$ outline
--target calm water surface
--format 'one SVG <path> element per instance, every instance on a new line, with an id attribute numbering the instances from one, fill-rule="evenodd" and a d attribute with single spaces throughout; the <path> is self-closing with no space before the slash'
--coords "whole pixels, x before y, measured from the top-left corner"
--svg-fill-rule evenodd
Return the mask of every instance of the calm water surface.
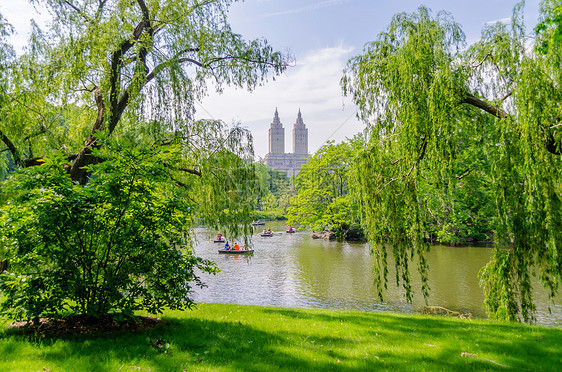
<path id="1" fill-rule="evenodd" d="M 424 302 L 418 293 L 411 305 L 404 300 L 404 291 L 394 285 L 394 271 L 389 267 L 389 287 L 384 296 L 384 303 L 379 300 L 373 285 L 373 258 L 366 243 L 331 242 L 311 239 L 309 232 L 285 233 L 286 226 L 280 222 L 268 222 L 266 226 L 276 232 L 273 237 L 259 237 L 262 226 L 253 237 L 254 255 L 219 255 L 217 249 L 222 245 L 212 242 L 212 235 L 204 229 L 197 230 L 199 242 L 196 248 L 197 255 L 214 261 L 222 271 L 216 275 L 206 275 L 202 278 L 208 287 L 195 290 L 194 297 L 197 302 L 210 302 L 292 307 L 346 309 L 351 310 L 415 312 Z M 431 289 L 429 305 L 442 306 L 451 310 L 469 312 L 478 317 L 486 317 L 482 305 L 484 297 L 478 282 L 477 274 L 490 258 L 491 247 L 461 247 L 433 246 L 427 258 L 430 266 L 429 282 Z M 548 299 L 546 291 L 537 289 L 541 286 L 536 282 L 535 300 L 537 304 L 537 321 L 542 324 L 562 326 L 562 300 L 560 296 L 553 301 Z M 419 276 L 414 268 L 411 282 L 417 294 L 420 288 Z"/>

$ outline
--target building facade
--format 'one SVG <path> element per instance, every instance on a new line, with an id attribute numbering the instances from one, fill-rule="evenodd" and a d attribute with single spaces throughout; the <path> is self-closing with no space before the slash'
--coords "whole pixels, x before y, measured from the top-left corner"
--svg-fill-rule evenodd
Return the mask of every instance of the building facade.
<path id="1" fill-rule="evenodd" d="M 265 164 L 274 169 L 286 172 L 288 177 L 294 176 L 298 174 L 302 165 L 306 163 L 308 156 L 308 130 L 303 121 L 300 109 L 295 123 L 293 126 L 293 153 L 285 153 L 285 142 L 284 129 L 279 117 L 278 111 L 276 108 L 273 120 L 270 126 L 269 133 L 269 151 L 264 160 Z"/>

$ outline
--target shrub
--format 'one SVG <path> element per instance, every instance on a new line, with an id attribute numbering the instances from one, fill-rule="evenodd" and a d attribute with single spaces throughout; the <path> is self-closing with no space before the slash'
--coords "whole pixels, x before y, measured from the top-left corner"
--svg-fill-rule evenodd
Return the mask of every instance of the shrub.
<path id="1" fill-rule="evenodd" d="M 159 313 L 163 308 L 182 309 L 191 307 L 193 303 L 189 296 L 192 284 L 203 285 L 194 271 L 209 272 L 219 271 L 213 263 L 194 256 L 189 235 L 195 208 L 182 195 L 182 190 L 171 183 L 167 162 L 172 163 L 173 152 L 156 148 L 138 149 L 108 144 L 111 156 L 98 153 L 105 161 L 89 167 L 91 178 L 85 187 L 72 182 L 64 168 L 64 159 L 61 155 L 46 159 L 44 165 L 20 170 L 2 185 L 2 192 L 9 201 L 0 208 L 0 234 L 9 265 L 7 270 L 0 274 L 0 314 L 16 320 L 29 320 L 44 316 L 56 317 L 65 314 L 85 314 L 97 317 L 110 313 L 130 315 L 136 310 L 146 310 L 151 313 Z"/>

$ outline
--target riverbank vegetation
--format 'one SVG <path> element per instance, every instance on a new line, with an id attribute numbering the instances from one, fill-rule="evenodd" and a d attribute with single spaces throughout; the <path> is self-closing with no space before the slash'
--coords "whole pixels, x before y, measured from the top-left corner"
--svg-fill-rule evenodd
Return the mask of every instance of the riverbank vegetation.
<path id="1" fill-rule="evenodd" d="M 364 144 L 362 137 L 358 135 L 351 140 L 338 144 L 331 142 L 323 146 L 313 155 L 309 157 L 294 180 L 295 188 L 295 195 L 291 200 L 291 204 L 287 211 L 289 225 L 300 225 L 313 230 L 331 230 L 338 239 L 359 240 L 364 237 L 361 227 L 358 209 L 358 204 L 354 201 L 350 192 L 349 175 L 353 160 Z"/>
<path id="2" fill-rule="evenodd" d="M 415 289 L 409 284 L 413 261 L 422 280 L 420 291 L 427 298 L 429 291 L 425 255 L 431 241 L 454 245 L 477 241 L 495 242 L 497 248 L 492 259 L 481 272 L 481 283 L 485 291 L 487 312 L 495 318 L 533 320 L 533 309 L 531 276 L 538 275 L 553 297 L 562 279 L 562 255 L 560 251 L 562 224 L 560 180 L 562 175 L 560 116 L 560 56 L 562 48 L 562 6 L 556 1 L 544 0 L 541 7 L 541 19 L 532 42 L 527 36 L 523 21 L 523 2 L 516 3 L 510 23 L 497 22 L 485 26 L 479 41 L 467 47 L 462 27 L 446 12 L 433 13 L 423 6 L 412 14 L 398 13 L 385 30 L 357 56 L 349 60 L 341 82 L 345 94 L 351 96 L 359 108 L 359 116 L 367 125 L 363 145 L 354 146 L 354 139 L 338 145 L 328 144 L 312 156 L 295 181 L 297 194 L 288 210 L 290 222 L 321 229 L 333 229 L 342 239 L 348 226 L 360 225 L 374 248 L 376 284 L 381 299 L 388 284 L 386 244 L 391 244 L 397 273 L 395 285 L 402 286 L 408 300 Z"/>
<path id="3" fill-rule="evenodd" d="M 362 189 L 353 182 L 354 178 L 360 170 L 355 167 L 357 159 L 362 151 L 366 151 L 366 143 L 360 134 L 339 144 L 329 143 L 325 145 L 310 157 L 294 180 L 295 190 L 286 214 L 291 225 L 300 225 L 312 230 L 327 230 L 333 233 L 336 238 L 347 240 L 364 240 L 366 235 L 361 223 L 360 204 Z M 493 196 L 489 185 L 490 177 L 490 166 L 481 149 L 479 142 L 467 140 L 468 145 L 456 154 L 458 161 L 457 167 L 465 170 L 464 174 L 456 181 L 455 186 L 436 190 L 431 188 L 427 183 L 421 186 L 424 200 L 427 206 L 427 224 L 425 234 L 426 241 L 448 245 L 460 245 L 475 242 L 493 242 L 494 226 Z"/>
<path id="4" fill-rule="evenodd" d="M 253 220 L 261 219 L 262 220 L 281 220 L 286 219 L 287 209 L 294 194 L 294 188 L 290 178 L 284 172 L 273 169 L 263 164 L 259 163 L 254 165 L 256 166 L 256 171 L 259 182 L 259 200 L 256 210 L 252 213 Z"/>
<path id="5" fill-rule="evenodd" d="M 309 371 L 313 370 L 364 371 L 389 370 L 413 371 L 452 370 L 456 371 L 507 370 L 558 371 L 561 362 L 562 335 L 558 329 L 481 320 L 462 320 L 451 318 L 344 311 L 311 310 L 217 304 L 201 304 L 190 312 L 167 311 L 162 315 L 163 323 L 155 329 L 107 334 L 87 334 L 54 338 L 41 332 L 23 335 L 13 330 L 0 330 L 0 370 L 67 370 L 236 371 Z"/>

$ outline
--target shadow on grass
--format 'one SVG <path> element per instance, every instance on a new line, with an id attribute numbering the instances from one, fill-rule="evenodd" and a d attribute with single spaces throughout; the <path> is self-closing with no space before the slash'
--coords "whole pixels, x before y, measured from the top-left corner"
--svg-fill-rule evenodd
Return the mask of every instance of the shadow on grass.
<path id="1" fill-rule="evenodd" d="M 321 313 L 290 309 L 266 308 L 263 313 L 275 314 L 294 319 L 309 319 L 322 320 L 329 323 L 339 322 L 359 327 L 364 335 L 374 334 L 391 348 L 402 345 L 413 339 L 412 345 L 431 345 L 435 342 L 447 343 L 440 345 L 442 359 L 447 361 L 464 353 L 476 354 L 486 359 L 486 355 L 501 355 L 504 365 L 525 370 L 558 370 L 562 362 L 562 354 L 559 349 L 562 345 L 562 333 L 560 329 L 539 327 L 516 323 L 506 323 L 487 321 L 458 320 L 445 317 L 414 316 L 386 313 L 371 313 L 347 311 Z M 474 361 L 480 360 L 486 368 L 505 368 L 480 358 Z M 444 363 L 441 367 L 452 367 L 450 363 Z M 438 366 L 440 362 L 436 360 L 434 366 Z M 474 364 L 467 369 L 477 368 Z"/>
<path id="2" fill-rule="evenodd" d="M 345 361 L 345 356 L 339 356 L 336 350 L 346 343 L 345 339 L 318 337 L 308 340 L 314 344 L 321 345 L 329 342 L 332 347 L 310 353 L 311 350 L 295 350 L 291 335 L 282 335 L 257 329 L 239 322 L 227 322 L 189 318 L 187 319 L 166 319 L 166 323 L 156 329 L 136 332 L 119 332 L 111 334 L 71 336 L 61 336 L 56 338 L 27 335 L 17 331 L 9 330 L 0 333 L 0 365 L 2 359 L 16 356 L 22 343 L 41 349 L 41 358 L 43 365 L 56 366 L 63 370 L 72 367 L 76 370 L 105 371 L 114 371 L 116 366 L 123 370 L 141 370 L 147 368 L 158 371 L 205 370 L 228 370 L 251 371 L 284 370 L 331 370 L 336 366 L 338 357 Z M 361 366 L 370 369 L 376 369 L 376 362 L 364 362 Z M 356 370 L 356 368 L 336 368 L 340 370 Z M 76 363 L 69 362 L 69 358 L 77 358 Z"/>
<path id="3" fill-rule="evenodd" d="M 13 331 L 0 331 L 0 362 L 18 356 L 19 350 L 27 345 L 39 350 L 38 358 L 46 365 L 62 370 L 121 371 L 147 369 L 159 371 L 206 370 L 238 370 L 243 371 L 298 370 L 302 371 L 323 370 L 353 371 L 362 370 L 504 370 L 502 366 L 490 362 L 487 355 L 502 356 L 501 363 L 516 369 L 551 370 L 551 364 L 540 365 L 543 356 L 550 355 L 550 362 L 555 366 L 561 343 L 560 331 L 541 328 L 536 332 L 529 326 L 476 322 L 459 323 L 439 318 L 419 318 L 377 313 L 332 312 L 266 308 L 253 309 L 253 320 L 249 322 L 238 315 L 217 319 L 222 315 L 214 312 L 189 313 L 181 317 L 164 317 L 165 324 L 155 329 L 133 332 L 121 332 L 105 335 L 88 335 L 56 338 L 29 338 Z M 461 352 L 477 353 L 479 358 L 462 358 Z M 313 323 L 329 330 L 313 330 Z"/>

